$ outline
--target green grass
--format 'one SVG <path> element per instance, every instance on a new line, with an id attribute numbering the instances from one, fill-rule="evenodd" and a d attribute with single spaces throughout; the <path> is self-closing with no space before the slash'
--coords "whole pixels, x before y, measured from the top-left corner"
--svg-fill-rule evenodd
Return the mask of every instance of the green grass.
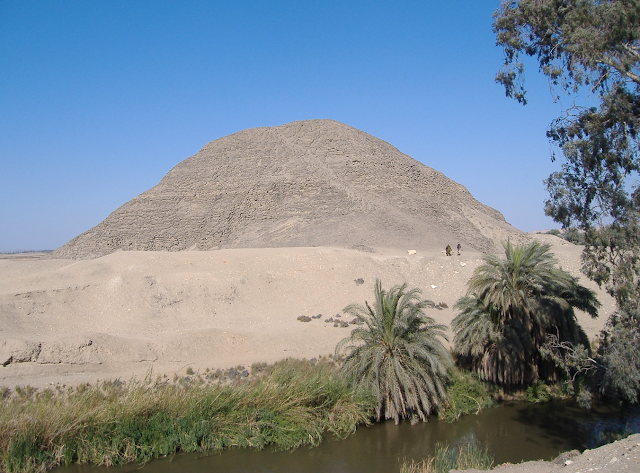
<path id="1" fill-rule="evenodd" d="M 450 373 L 449 383 L 447 387 L 449 396 L 448 400 L 443 409 L 438 410 L 438 416 L 450 422 L 454 421 L 467 414 L 478 413 L 483 409 L 496 405 L 486 384 L 478 379 L 478 377 L 475 373 L 452 370 Z"/>
<path id="2" fill-rule="evenodd" d="M 477 443 L 471 443 L 453 447 L 447 445 L 437 444 L 433 456 L 418 462 L 412 461 L 411 463 L 403 462 L 400 469 L 400 473 L 447 473 L 453 469 L 470 469 L 489 470 L 493 465 L 493 458 L 486 449 L 481 448 Z"/>
<path id="3" fill-rule="evenodd" d="M 531 385 L 526 388 L 526 398 L 528 402 L 533 403 L 543 403 L 548 402 L 552 399 L 552 395 L 550 389 L 546 384 L 539 380 L 535 383 Z"/>
<path id="4" fill-rule="evenodd" d="M 356 425 L 369 423 L 375 404 L 370 393 L 355 391 L 338 376 L 334 363 L 287 360 L 265 368 L 258 377 L 228 385 L 206 383 L 196 376 L 185 382 L 170 382 L 159 379 L 124 383 L 119 381 L 83 386 L 61 391 L 48 390 L 40 392 L 25 388 L 2 394 L 0 416 L 0 472 L 43 472 L 56 466 L 77 462 L 108 466 L 125 464 L 131 462 L 144 463 L 153 458 L 178 452 L 215 452 L 232 447 L 248 447 L 263 448 L 269 444 L 281 449 L 296 448 L 305 445 L 318 445 L 326 432 L 342 438 L 355 431 Z"/>

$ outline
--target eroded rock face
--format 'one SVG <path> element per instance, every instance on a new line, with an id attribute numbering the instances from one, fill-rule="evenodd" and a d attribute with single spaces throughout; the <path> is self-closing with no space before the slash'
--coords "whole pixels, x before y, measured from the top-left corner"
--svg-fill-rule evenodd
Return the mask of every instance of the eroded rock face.
<path id="1" fill-rule="evenodd" d="M 22 363 L 33 363 L 43 365 L 53 365 L 58 364 L 71 365 L 100 364 L 104 362 L 122 362 L 137 363 L 157 360 L 157 351 L 161 349 L 161 343 L 139 343 L 106 334 L 95 333 L 91 334 L 64 334 L 52 337 L 48 337 L 43 341 L 38 341 L 19 339 L 0 339 L 0 366 L 5 367 Z"/>
<path id="2" fill-rule="evenodd" d="M 8 339 L 0 340 L 0 365 L 5 366 L 12 364 L 32 362 L 42 364 L 58 364 L 62 363 L 69 364 L 96 363 L 101 362 L 96 355 L 92 340 L 87 338 L 80 338 L 76 336 L 66 336 L 54 341 L 49 341 L 45 343 L 21 339 Z"/>
<path id="3" fill-rule="evenodd" d="M 276 127 L 248 129 L 209 143 L 197 154 L 179 163 L 154 187 L 123 205 L 97 226 L 75 238 L 55 251 L 51 257 L 82 259 L 98 257 L 119 250 L 208 250 L 222 248 L 316 246 L 413 248 L 438 247 L 454 242 L 483 251 L 499 250 L 499 241 L 519 231 L 507 224 L 500 212 L 477 202 L 466 189 L 435 170 L 422 164 L 385 142 L 359 130 L 332 120 L 313 120 L 292 123 Z"/>
<path id="4" fill-rule="evenodd" d="M 40 344 L 35 342 L 18 339 L 4 339 L 0 341 L 0 366 L 6 366 L 12 363 L 18 363 L 36 361 L 41 349 Z"/>

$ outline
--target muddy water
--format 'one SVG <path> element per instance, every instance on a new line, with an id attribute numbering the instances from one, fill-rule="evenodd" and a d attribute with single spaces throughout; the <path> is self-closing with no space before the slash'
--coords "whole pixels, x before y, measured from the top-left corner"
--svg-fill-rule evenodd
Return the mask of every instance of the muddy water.
<path id="1" fill-rule="evenodd" d="M 437 443 L 455 444 L 478 441 L 489 449 L 497 463 L 526 461 L 540 459 L 549 460 L 566 450 L 593 448 L 612 440 L 617 431 L 640 432 L 640 408 L 626 409 L 601 408 L 588 411 L 562 403 L 535 405 L 524 403 L 511 403 L 462 418 L 454 424 L 436 420 L 418 425 L 402 424 L 397 426 L 390 422 L 360 429 L 344 441 L 326 440 L 321 446 L 283 452 L 246 450 L 234 450 L 211 456 L 195 455 L 178 455 L 170 459 L 162 459 L 151 462 L 141 469 L 141 473 L 203 473 L 207 472 L 242 473 L 384 473 L 397 472 L 402 459 L 421 459 L 430 455 Z M 136 471 L 139 467 L 131 465 L 123 468 L 67 467 L 56 470 L 56 473 L 122 473 Z"/>

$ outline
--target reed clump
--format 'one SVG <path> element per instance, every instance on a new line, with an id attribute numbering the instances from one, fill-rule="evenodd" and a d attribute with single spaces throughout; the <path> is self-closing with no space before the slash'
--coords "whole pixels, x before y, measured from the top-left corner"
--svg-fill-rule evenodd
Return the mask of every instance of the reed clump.
<path id="1" fill-rule="evenodd" d="M 492 468 L 494 460 L 486 448 L 482 448 L 478 443 L 469 443 L 456 446 L 450 446 L 441 444 L 437 444 L 433 455 L 421 461 L 403 462 L 400 469 L 400 473 L 448 473 L 451 469 L 464 470 L 470 469 L 483 470 L 488 470 Z"/>
<path id="2" fill-rule="evenodd" d="M 465 371 L 454 370 L 450 370 L 448 386 L 448 398 L 445 404 L 438 412 L 438 416 L 450 422 L 456 421 L 462 416 L 474 413 L 477 414 L 484 409 L 494 407 L 496 403 L 491 394 L 489 385 L 481 381 L 477 374 Z"/>
<path id="3" fill-rule="evenodd" d="M 269 444 L 284 449 L 319 444 L 326 432 L 342 438 L 355 431 L 357 425 L 369 423 L 376 403 L 370 393 L 355 390 L 337 375 L 336 367 L 330 362 L 308 362 L 300 360 L 287 360 L 266 367 L 259 376 L 228 384 L 212 384 L 194 376 L 187 382 L 159 378 L 125 382 L 115 381 L 66 389 L 37 391 L 23 387 L 3 396 L 0 414 L 0 471 L 10 473 L 43 472 L 56 466 L 74 463 L 90 463 L 107 466 L 120 465 L 131 462 L 144 463 L 153 458 L 183 452 L 214 452 L 233 447 L 263 448 Z"/>

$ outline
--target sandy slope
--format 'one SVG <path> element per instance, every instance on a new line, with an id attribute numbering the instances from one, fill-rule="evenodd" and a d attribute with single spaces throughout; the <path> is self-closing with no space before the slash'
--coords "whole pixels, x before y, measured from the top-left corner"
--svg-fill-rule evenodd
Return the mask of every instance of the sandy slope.
<path id="1" fill-rule="evenodd" d="M 527 462 L 515 465 L 506 464 L 500 465 L 493 470 L 499 473 L 580 473 L 594 472 L 603 473 L 613 473 L 624 472 L 635 473 L 640 472 L 640 434 L 636 434 L 623 439 L 592 450 L 586 450 L 581 454 L 574 456 L 564 453 L 552 462 L 541 461 Z M 463 470 L 467 473 L 481 473 L 481 470 Z M 451 473 L 459 471 L 453 469 Z"/>
<path id="2" fill-rule="evenodd" d="M 271 362 L 286 357 L 315 357 L 332 353 L 337 342 L 348 335 L 350 328 L 335 327 L 325 319 L 339 315 L 348 303 L 372 300 L 374 279 L 381 278 L 385 287 L 404 282 L 422 288 L 427 299 L 448 304 L 449 309 L 428 311 L 438 322 L 449 324 L 454 315 L 452 305 L 465 291 L 465 284 L 483 257 L 480 253 L 463 251 L 461 256 L 446 257 L 438 250 L 410 255 L 406 249 L 376 249 L 376 253 L 336 248 L 281 248 L 277 249 L 234 249 L 204 252 L 118 252 L 94 260 L 80 261 L 42 259 L 20 256 L 5 256 L 0 259 L 0 386 L 29 385 L 42 387 L 52 383 L 72 384 L 99 379 L 141 377 L 152 368 L 154 374 L 184 373 L 185 369 L 226 368 L 261 361 Z M 580 248 L 552 236 L 536 236 L 554 244 L 553 250 L 564 268 L 578 275 Z M 579 320 L 591 338 L 599 332 L 613 308 L 613 301 L 600 291 L 604 306 L 597 320 L 581 314 Z M 298 315 L 318 315 L 324 315 L 305 324 L 297 320 Z"/>

